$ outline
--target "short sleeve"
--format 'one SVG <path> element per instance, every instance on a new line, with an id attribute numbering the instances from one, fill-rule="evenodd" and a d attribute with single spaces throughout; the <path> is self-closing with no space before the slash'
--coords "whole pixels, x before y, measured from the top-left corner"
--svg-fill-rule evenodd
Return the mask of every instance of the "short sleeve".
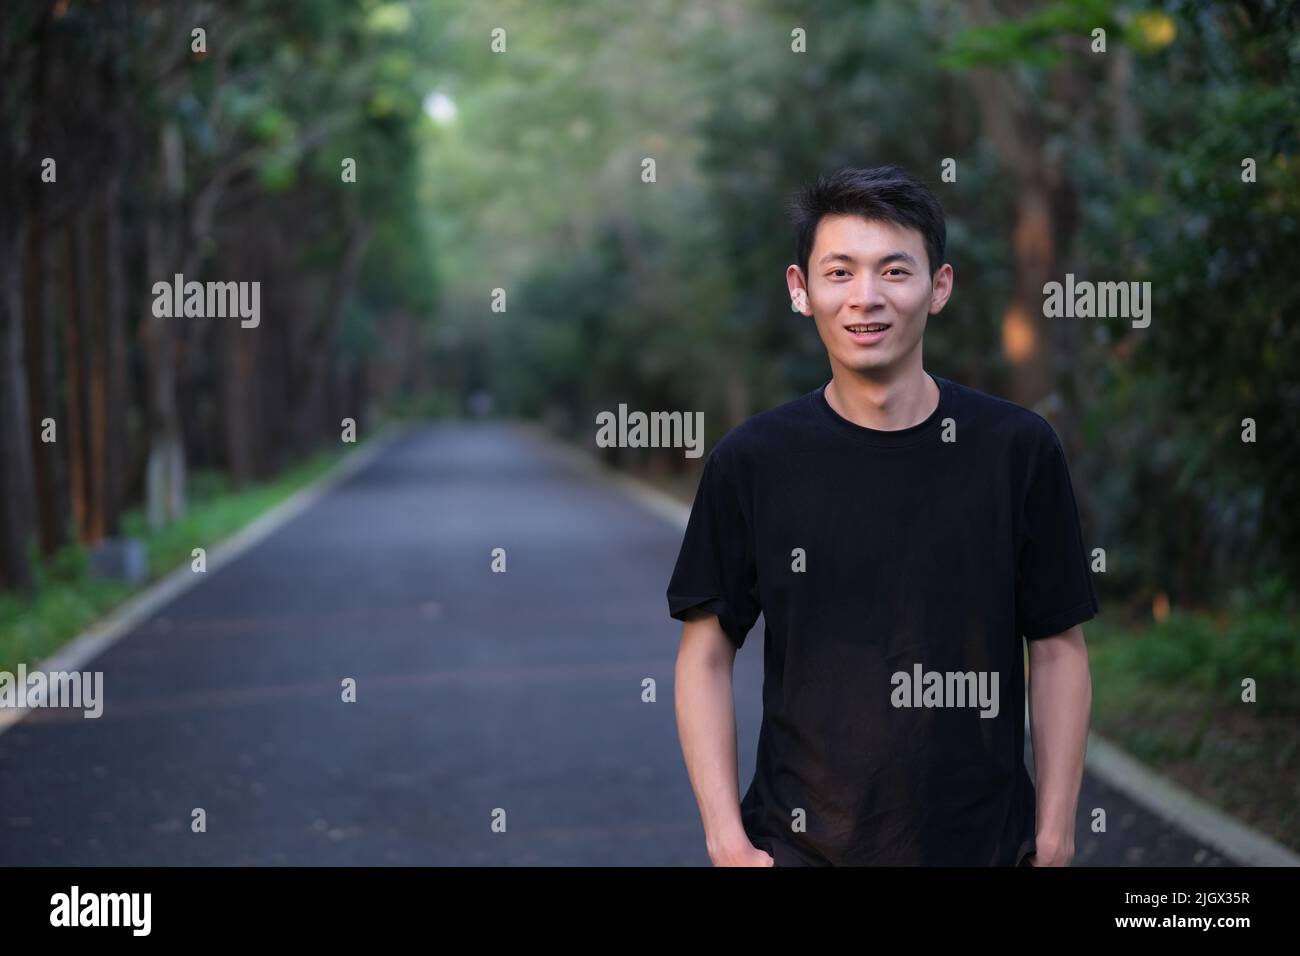
<path id="1" fill-rule="evenodd" d="M 760 613 L 752 534 L 738 492 L 715 447 L 705 465 L 667 593 L 670 616 L 684 622 L 688 610 L 694 607 L 716 614 L 723 631 L 736 647 L 740 648 Z"/>
<path id="2" fill-rule="evenodd" d="M 1092 575 L 1082 537 L 1076 501 L 1063 448 L 1054 430 L 1044 422 L 1046 434 L 1038 443 L 1023 507 L 1023 531 L 1017 564 L 1016 613 L 1021 632 L 1028 641 L 1053 636 L 1094 617 L 1099 611 Z"/>

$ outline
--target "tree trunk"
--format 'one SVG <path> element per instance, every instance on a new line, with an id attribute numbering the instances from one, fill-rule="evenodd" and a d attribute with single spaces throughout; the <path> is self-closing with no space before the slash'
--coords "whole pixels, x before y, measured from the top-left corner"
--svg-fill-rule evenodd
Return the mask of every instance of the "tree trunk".
<path id="1" fill-rule="evenodd" d="M 243 487 L 253 477 L 252 424 L 251 409 L 258 405 L 252 391 L 256 386 L 253 346 L 256 330 L 242 328 L 239 323 L 231 322 L 217 330 L 216 334 L 223 351 L 222 389 L 223 393 L 222 412 L 224 423 L 225 450 L 231 485 L 236 488 Z M 230 264 L 236 274 L 241 275 L 244 259 L 236 249 Z"/>
<path id="2" fill-rule="evenodd" d="M 110 176 L 103 199 L 104 341 L 104 352 L 107 360 L 105 405 L 107 412 L 104 435 L 106 443 L 103 528 L 105 535 L 120 535 L 120 517 L 125 492 L 126 450 L 127 371 L 125 255 L 121 215 L 121 172 Z"/>
<path id="3" fill-rule="evenodd" d="M 1045 94 L 1032 92 L 1018 75 L 1009 70 L 971 70 L 971 88 L 979 107 L 982 125 L 1015 185 L 1012 243 L 1015 273 L 1012 293 L 1003 320 L 1003 351 L 1012 370 L 1008 397 L 1024 406 L 1038 411 L 1051 420 L 1069 454 L 1081 444 L 1077 421 L 1058 386 L 1063 379 L 1061 364 L 1066 338 L 1061 327 L 1043 316 L 1044 286 L 1048 281 L 1063 281 L 1064 254 L 1075 229 L 1074 196 L 1064 156 L 1048 147 L 1055 127 L 1039 100 Z M 1080 84 L 1076 73 L 1064 65 L 1050 72 L 1045 97 L 1064 116 L 1075 116 L 1085 98 L 1095 93 Z M 1072 481 L 1082 516 L 1090 511 L 1090 493 L 1084 469 L 1073 470 Z M 988 24 L 998 19 L 990 2 L 979 0 L 972 5 L 977 18 Z M 1015 4 L 1017 14 L 1028 12 L 1027 4 Z"/>
<path id="4" fill-rule="evenodd" d="M 1038 177 L 1019 180 L 1015 199 L 1012 243 L 1015 265 L 1015 275 L 1011 297 L 1003 318 L 1002 339 L 1004 353 L 1013 371 L 1010 387 L 1010 398 L 1020 404 L 1033 409 L 1053 390 L 1054 337 L 1043 315 L 1043 288 L 1045 283 L 1058 277 L 1055 227 L 1052 212 L 1053 204 L 1048 185 Z"/>
<path id="5" fill-rule="evenodd" d="M 26 228 L 21 214 L 16 212 L 11 221 L 0 227 L 0 447 L 5 451 L 0 457 L 0 578 L 8 587 L 29 590 L 34 583 L 28 547 L 32 534 L 32 486 L 26 375 L 24 363 L 22 288 L 22 254 Z"/>
<path id="6" fill-rule="evenodd" d="M 180 517 L 184 510 L 185 461 L 177 397 L 175 342 L 175 323 L 184 319 L 155 316 L 151 310 L 145 326 L 150 374 L 149 401 L 150 450 L 146 470 L 147 513 L 150 527 L 158 528 Z M 146 229 L 147 282 L 172 281 L 175 266 L 185 261 L 177 247 L 183 238 L 180 227 L 180 201 L 183 194 L 183 158 L 180 134 L 174 123 L 165 123 L 159 136 L 157 194 L 151 204 Z"/>
<path id="7" fill-rule="evenodd" d="M 356 287 L 372 233 L 372 226 L 353 213 L 350 217 L 350 227 L 341 261 L 334 275 L 330 295 L 329 311 L 321 333 L 311 340 L 305 399 L 298 427 L 304 453 L 315 447 L 323 435 L 336 434 L 342 417 L 358 418 L 357 409 L 350 409 L 347 415 L 335 418 L 337 391 L 334 387 L 338 370 L 336 360 L 339 334 L 345 320 L 346 311 Z"/>
<path id="8" fill-rule="evenodd" d="M 51 266 L 58 253 L 48 236 L 45 207 L 38 191 L 32 212 L 27 255 L 25 308 L 27 319 L 25 338 L 29 395 L 29 428 L 33 465 L 35 515 L 42 554 L 52 555 L 68 543 L 68 527 L 66 519 L 67 493 L 62 451 L 64 444 L 58 440 L 63 416 L 60 412 L 57 371 L 57 271 Z M 48 418 L 55 421 L 56 442 L 42 441 L 42 422 Z"/>
<path id="9" fill-rule="evenodd" d="M 82 360 L 80 315 L 83 307 L 81 301 L 86 289 L 78 284 L 78 245 L 76 237 L 77 227 L 74 220 L 64 227 L 64 347 L 67 390 L 67 421 L 59 440 L 67 442 L 72 520 L 78 541 L 84 542 L 88 510 L 88 487 L 84 412 L 85 404 L 83 396 L 86 378 Z"/>
<path id="10" fill-rule="evenodd" d="M 106 344 L 103 332 L 103 304 L 105 297 L 102 267 L 103 247 L 95 238 L 94 222 L 99 213 L 92 205 L 79 218 L 79 284 L 84 293 L 81 297 L 82 340 L 84 369 L 88 377 L 86 391 L 87 520 L 85 540 L 89 545 L 101 541 L 105 534 L 106 488 L 106 439 L 108 415 Z"/>

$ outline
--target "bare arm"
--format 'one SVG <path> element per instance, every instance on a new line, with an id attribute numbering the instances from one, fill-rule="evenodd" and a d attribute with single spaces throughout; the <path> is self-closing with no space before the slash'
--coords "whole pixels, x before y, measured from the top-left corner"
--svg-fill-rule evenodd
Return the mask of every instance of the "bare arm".
<path id="1" fill-rule="evenodd" d="M 716 615 L 695 611 L 684 624 L 675 670 L 675 708 L 680 740 L 691 784 L 700 810 L 709 856 L 715 866 L 771 866 L 774 862 L 769 854 L 754 847 L 743 829 L 737 780 L 736 731 L 732 679 L 736 648 L 723 631 Z"/>
<path id="2" fill-rule="evenodd" d="M 1091 706 L 1091 680 L 1082 625 L 1077 625 L 1059 634 L 1028 642 L 1030 665 L 1029 700 L 1037 795 L 1036 852 L 1031 862 L 1037 866 L 1068 866 L 1073 858 L 1076 811 L 1083 771 Z"/>

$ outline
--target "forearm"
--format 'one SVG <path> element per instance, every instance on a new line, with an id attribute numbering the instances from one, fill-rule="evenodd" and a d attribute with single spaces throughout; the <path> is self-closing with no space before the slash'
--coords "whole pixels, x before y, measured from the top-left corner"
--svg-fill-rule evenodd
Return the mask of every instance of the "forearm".
<path id="1" fill-rule="evenodd" d="M 1078 799 L 1083 773 L 1091 706 L 1091 681 L 1082 627 L 1077 626 L 1059 635 L 1029 642 L 1030 666 L 1029 691 L 1031 728 L 1036 776 L 1037 805 L 1036 826 L 1039 863 L 1067 864 L 1074 854 L 1074 835 Z"/>
<path id="2" fill-rule="evenodd" d="M 686 645 L 677 660 L 675 683 L 675 707 L 682 749 L 692 787 L 699 806 L 707 844 L 712 855 L 715 849 L 745 838 L 739 807 L 736 732 L 732 680 L 732 662 L 723 655 L 705 652 L 698 644 L 693 648 Z"/>

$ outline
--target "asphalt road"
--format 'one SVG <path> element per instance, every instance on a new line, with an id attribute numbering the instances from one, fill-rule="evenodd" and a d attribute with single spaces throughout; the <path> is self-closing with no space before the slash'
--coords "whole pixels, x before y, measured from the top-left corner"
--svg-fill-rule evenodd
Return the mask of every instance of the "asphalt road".
<path id="1" fill-rule="evenodd" d="M 0 865 L 708 865 L 699 819 L 678 745 L 671 687 L 680 625 L 668 617 L 664 594 L 682 532 L 617 490 L 594 480 L 536 439 L 501 424 L 448 424 L 413 431 L 296 518 L 169 604 L 85 667 L 104 672 L 104 716 L 85 720 L 78 711 L 38 710 L 0 736 Z M 1227 865 L 1228 861 L 1089 776 L 1081 796 L 1076 864 Z M 761 706 L 762 620 L 738 656 L 735 683 L 743 792 L 752 774 Z M 1088 833 L 1086 807 L 1107 807 L 1109 833 Z M 494 548 L 505 548 L 507 572 L 492 573 Z M 206 812 L 206 833 L 191 832 L 193 809 Z M 356 702 L 342 701 L 343 679 L 356 679 Z M 647 677 L 657 683 L 657 702 L 641 700 Z"/>

